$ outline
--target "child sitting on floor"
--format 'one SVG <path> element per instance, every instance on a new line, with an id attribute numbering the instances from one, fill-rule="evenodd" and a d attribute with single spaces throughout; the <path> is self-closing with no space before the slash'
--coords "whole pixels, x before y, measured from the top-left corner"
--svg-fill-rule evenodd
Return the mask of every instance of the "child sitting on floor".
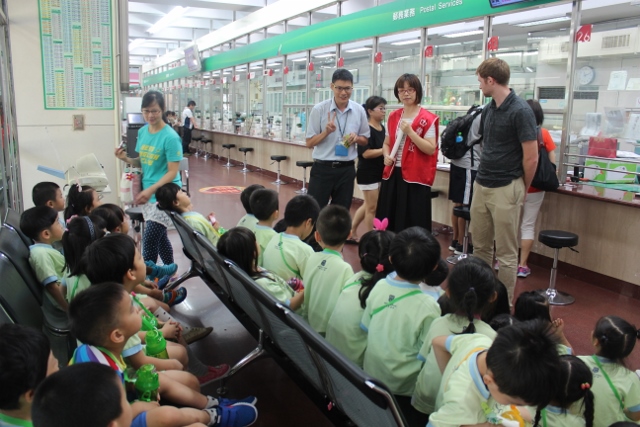
<path id="1" fill-rule="evenodd" d="M 560 360 L 556 347 L 557 343 L 550 325 L 540 321 L 531 321 L 500 329 L 494 341 L 481 334 L 467 334 L 436 337 L 433 342 L 434 351 L 443 375 L 435 412 L 430 415 L 428 427 L 450 427 L 501 424 L 504 419 L 523 420 L 520 411 L 513 406 L 533 406 L 537 408 L 535 419 L 540 420 L 540 412 L 560 390 Z M 485 345 L 479 345 L 473 340 L 484 340 Z"/>
<path id="2" fill-rule="evenodd" d="M 396 235 L 391 244 L 389 252 L 391 264 L 395 271 L 379 281 L 374 287 L 366 301 L 366 307 L 361 319 L 361 327 L 368 334 L 363 366 L 366 373 L 383 381 L 394 394 L 401 396 L 412 396 L 417 378 L 423 363 L 418 358 L 418 352 L 425 340 L 432 322 L 441 315 L 440 308 L 436 300 L 422 291 L 419 285 L 437 265 L 441 251 L 439 244 L 432 235 L 422 228 L 416 226 L 404 230 Z"/>
<path id="3" fill-rule="evenodd" d="M 115 369 L 124 379 L 126 367 L 122 354 L 127 341 L 140 330 L 142 319 L 128 293 L 119 283 L 108 282 L 93 286 L 77 295 L 70 305 L 69 312 L 72 334 L 84 344 L 76 349 L 70 364 L 93 362 L 101 363 Z M 201 410 L 196 412 L 177 410 L 175 427 L 198 422 L 219 426 L 244 426 L 252 424 L 257 419 L 257 411 L 253 405 L 255 398 L 251 397 L 238 401 L 227 399 L 218 399 L 199 393 L 200 387 L 195 377 L 188 373 L 174 370 L 159 372 L 159 395 L 172 403 Z M 134 410 L 134 416 L 144 416 L 145 410 Z M 238 418 L 243 421 L 238 423 Z"/>
<path id="4" fill-rule="evenodd" d="M 451 314 L 447 314 L 434 320 L 417 357 L 425 362 L 418 376 L 412 399 L 412 406 L 424 414 L 431 414 L 435 409 L 435 404 L 442 377 L 432 347 L 432 341 L 435 337 L 456 334 L 471 334 L 478 333 L 484 335 L 493 340 L 497 333 L 486 323 L 479 319 L 480 314 L 491 304 L 496 297 L 495 286 L 495 275 L 490 266 L 478 258 L 470 257 L 457 263 L 450 274 L 446 293 L 449 299 Z"/>
<path id="5" fill-rule="evenodd" d="M 303 241 L 313 232 L 314 226 L 319 214 L 320 208 L 317 202 L 313 197 L 306 195 L 297 195 L 286 204 L 284 219 L 286 226 L 286 230 L 272 237 L 264 249 L 263 260 L 263 266 L 286 280 L 293 278 L 302 279 L 306 263 L 309 257 L 314 253 L 313 248 Z"/>
<path id="6" fill-rule="evenodd" d="M 304 297 L 304 291 L 303 289 L 296 293 L 282 278 L 277 275 L 258 266 L 257 262 L 259 249 L 257 244 L 255 235 L 248 229 L 244 227 L 235 227 L 224 234 L 218 243 L 217 249 L 221 255 L 231 260 L 251 277 L 264 289 L 275 298 L 279 301 L 285 304 L 293 310 L 297 310 L 302 304 Z"/>
<path id="7" fill-rule="evenodd" d="M 606 316 L 599 319 L 592 334 L 592 343 L 595 349 L 595 354 L 590 356 L 580 356 L 579 358 L 587 364 L 593 373 L 592 391 L 595 397 L 594 426 L 607 426 L 615 422 L 632 420 L 637 423 L 640 421 L 640 380 L 637 374 L 626 366 L 626 359 L 632 352 L 638 339 L 640 339 L 640 331 L 624 319 L 616 316 Z"/>
<path id="8" fill-rule="evenodd" d="M 392 239 L 396 236 L 393 232 L 381 230 L 374 230 L 363 235 L 359 242 L 359 253 L 362 270 L 351 277 L 344 283 L 332 314 L 327 325 L 326 340 L 339 350 L 345 356 L 362 368 L 367 341 L 367 335 L 360 327 L 361 319 L 366 305 L 366 301 L 376 283 L 392 272 L 393 268 L 389 260 L 389 251 Z"/>
<path id="9" fill-rule="evenodd" d="M 308 259 L 303 277 L 305 288 L 304 308 L 303 312 L 311 327 L 323 336 L 325 336 L 329 319 L 334 309 L 343 286 L 354 273 L 352 268 L 343 258 L 341 253 L 347 239 L 351 232 L 351 218 L 348 210 L 339 205 L 328 205 L 321 210 L 316 225 L 315 239 L 323 248 L 323 252 L 314 252 Z"/>
<path id="10" fill-rule="evenodd" d="M 211 212 L 208 219 L 198 212 L 193 211 L 193 206 L 189 197 L 177 184 L 169 183 L 160 187 L 156 193 L 156 197 L 159 207 L 164 210 L 175 212 L 181 215 L 190 226 L 201 233 L 215 246 L 224 231 L 216 220 L 214 223 L 211 218 L 215 218 L 215 214 Z"/>
<path id="11" fill-rule="evenodd" d="M 264 189 L 265 187 L 261 185 L 257 184 L 252 184 L 244 189 L 241 194 L 240 197 L 241 202 L 246 212 L 246 213 L 238 222 L 237 226 L 241 226 L 245 227 L 249 229 L 253 232 L 255 232 L 255 227 L 258 223 L 258 219 L 254 215 L 250 205 L 250 199 L 253 192 L 259 189 Z"/>
<path id="12" fill-rule="evenodd" d="M 41 331 L 26 326 L 15 324 L 5 324 L 0 326 L 0 427 L 26 427 L 31 426 L 31 410 L 35 392 L 38 386 L 45 378 L 58 370 L 58 362 L 51 351 L 48 339 Z"/>
<path id="13" fill-rule="evenodd" d="M 256 234 L 256 239 L 260 248 L 260 252 L 258 260 L 258 265 L 263 266 L 263 255 L 266 247 L 272 238 L 277 234 L 272 228 L 274 221 L 278 218 L 279 212 L 279 201 L 277 192 L 269 189 L 258 189 L 252 193 L 250 200 L 251 209 L 258 221 L 255 227 L 254 233 Z"/>

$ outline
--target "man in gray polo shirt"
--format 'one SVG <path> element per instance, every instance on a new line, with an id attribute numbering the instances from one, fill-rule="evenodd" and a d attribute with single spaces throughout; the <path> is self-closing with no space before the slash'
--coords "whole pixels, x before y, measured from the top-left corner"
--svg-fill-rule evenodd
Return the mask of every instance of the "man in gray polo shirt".
<path id="1" fill-rule="evenodd" d="M 312 110 L 308 122 L 306 137 L 306 146 L 313 149 L 313 157 L 314 163 L 311 169 L 308 194 L 314 197 L 321 207 L 326 206 L 331 198 L 331 203 L 341 205 L 349 209 L 352 201 L 355 176 L 355 160 L 357 156 L 357 145 L 367 145 L 370 132 L 367 118 L 363 107 L 350 99 L 353 88 L 353 74 L 345 69 L 338 69 L 333 73 L 331 88 L 335 97 L 317 104 Z"/>
<path id="2" fill-rule="evenodd" d="M 474 240 L 474 255 L 491 265 L 493 261 L 493 248 L 495 240 L 496 256 L 499 262 L 498 278 L 507 287 L 510 303 L 512 303 L 516 280 L 518 261 L 518 232 L 522 205 L 536 170 L 538 155 L 536 121 L 532 109 L 508 87 L 511 70 L 506 62 L 497 58 L 491 58 L 484 61 L 476 70 L 481 89 L 484 95 L 493 99 L 487 106 L 483 131 L 483 149 L 474 187 L 474 195 L 471 206 L 471 230 Z"/>

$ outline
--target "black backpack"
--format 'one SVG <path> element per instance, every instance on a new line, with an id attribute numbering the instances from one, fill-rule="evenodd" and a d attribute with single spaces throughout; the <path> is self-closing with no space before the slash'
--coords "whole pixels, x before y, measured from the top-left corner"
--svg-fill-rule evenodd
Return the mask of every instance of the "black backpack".
<path id="1" fill-rule="evenodd" d="M 473 145 L 482 142 L 482 137 L 475 141 L 470 145 L 466 144 L 469 131 L 475 119 L 483 110 L 482 106 L 477 105 L 473 105 L 464 116 L 458 117 L 450 122 L 446 127 L 440 138 L 441 150 L 444 156 L 452 160 L 458 159 L 462 158 Z M 482 133 L 482 124 L 480 131 Z"/>

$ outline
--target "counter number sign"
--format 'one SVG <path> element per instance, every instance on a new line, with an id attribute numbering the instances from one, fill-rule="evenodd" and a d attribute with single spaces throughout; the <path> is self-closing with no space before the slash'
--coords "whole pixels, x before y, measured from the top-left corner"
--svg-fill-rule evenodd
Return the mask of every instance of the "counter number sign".
<path id="1" fill-rule="evenodd" d="M 593 25 L 592 24 L 588 24 L 580 27 L 580 28 L 576 33 L 575 41 L 578 42 L 590 42 L 591 40 L 592 29 Z"/>

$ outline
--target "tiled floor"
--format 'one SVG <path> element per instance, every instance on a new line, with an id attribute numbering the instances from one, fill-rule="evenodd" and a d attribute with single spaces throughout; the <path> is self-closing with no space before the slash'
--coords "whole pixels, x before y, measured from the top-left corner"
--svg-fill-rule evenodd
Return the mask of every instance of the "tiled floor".
<path id="1" fill-rule="evenodd" d="M 307 398 L 305 394 L 270 357 L 264 357 L 248 365 L 228 381 L 229 398 L 251 394 L 258 396 L 260 416 L 256 426 L 325 426 L 332 425 L 320 410 Z M 192 324 L 212 325 L 216 329 L 210 336 L 192 346 L 203 361 L 213 364 L 225 362 L 232 364 L 254 348 L 256 343 L 243 327 L 200 279 L 194 278 L 184 283 L 189 291 L 188 299 L 174 310 L 177 317 Z M 573 346 L 576 354 L 592 354 L 590 334 L 598 318 L 604 315 L 614 314 L 640 326 L 640 301 L 564 276 L 560 270 L 557 287 L 576 297 L 576 303 L 567 307 L 552 307 L 552 316 L 563 318 L 565 322 L 565 334 Z M 228 169 L 222 166 L 222 162 L 190 157 L 190 180 L 191 196 L 195 209 L 205 215 L 214 210 L 220 223 L 228 228 L 234 226 L 244 213 L 238 194 L 207 194 L 199 192 L 201 188 L 215 186 L 245 186 L 256 183 L 278 190 L 277 186 L 270 183 L 273 178 L 256 172 L 241 174 L 238 167 Z M 550 270 L 531 264 L 532 275 L 526 279 L 519 279 L 515 293 L 547 287 Z M 170 236 L 181 272 L 188 268 L 187 260 L 181 252 L 182 245 L 176 231 L 171 231 Z M 300 185 L 295 183 L 279 187 L 281 215 L 288 200 L 294 196 Z M 344 250 L 345 259 L 352 264 L 355 271 L 359 269 L 355 245 L 347 245 Z M 628 361 L 633 370 L 640 368 L 640 350 L 636 349 Z M 441 234 L 437 237 L 443 249 L 443 257 L 448 256 L 449 235 Z M 217 383 L 204 388 L 204 392 L 215 393 Z"/>

